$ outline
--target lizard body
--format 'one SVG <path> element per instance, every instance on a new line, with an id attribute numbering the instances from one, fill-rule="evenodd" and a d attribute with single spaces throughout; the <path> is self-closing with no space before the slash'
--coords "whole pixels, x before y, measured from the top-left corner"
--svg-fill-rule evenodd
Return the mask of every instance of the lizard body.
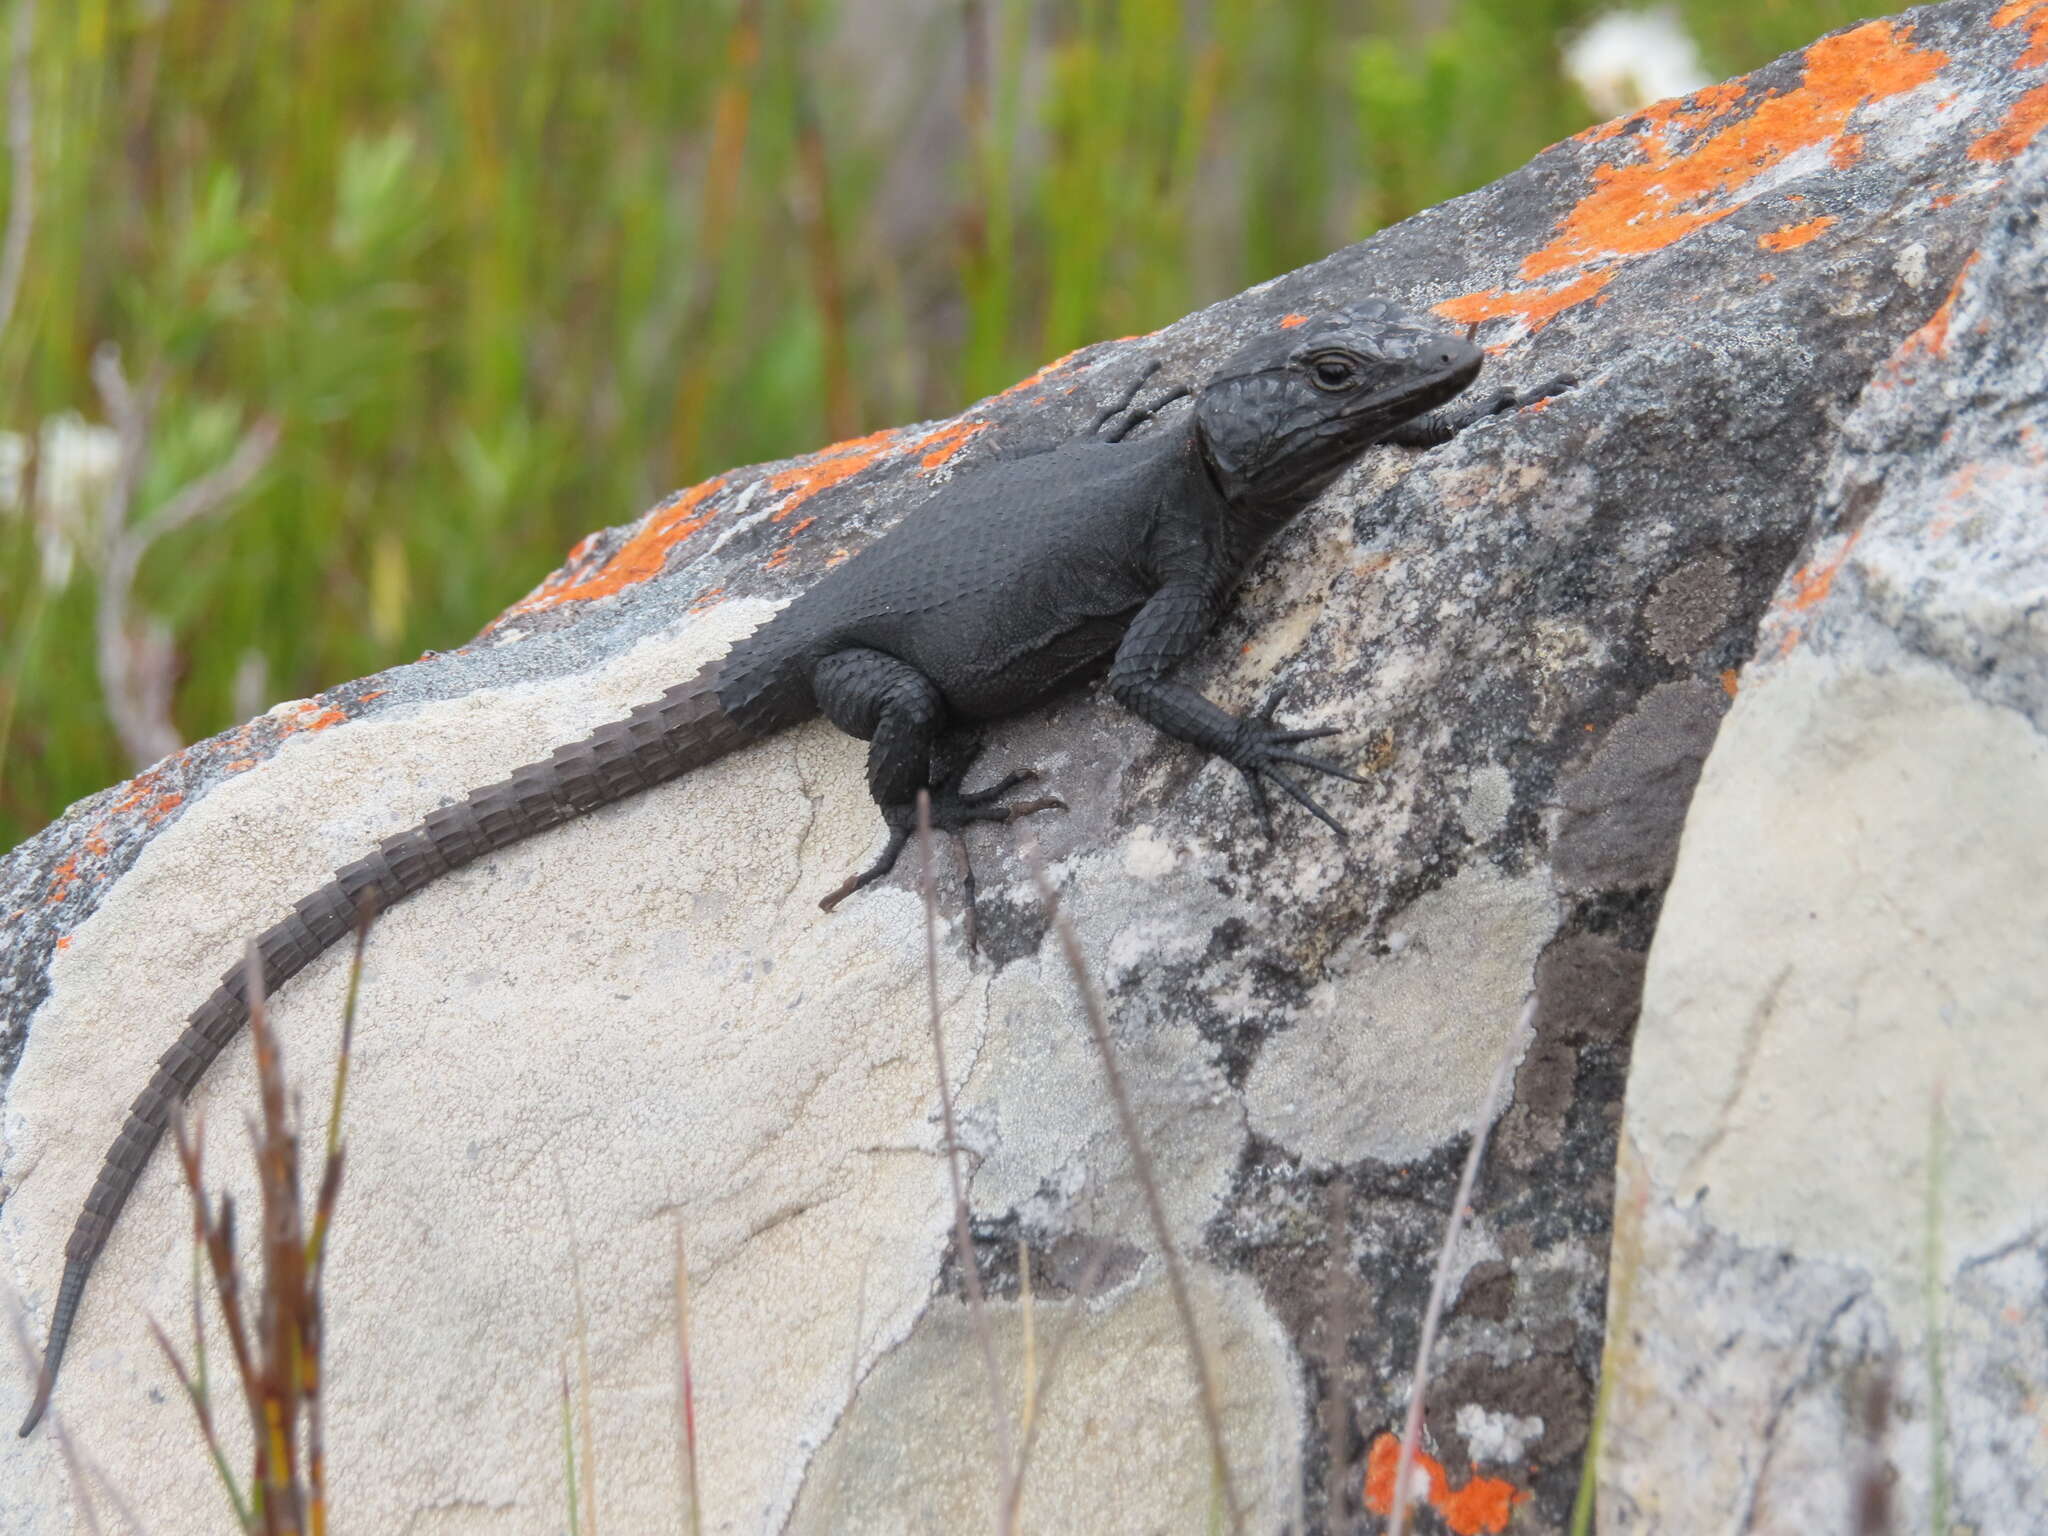
<path id="1" fill-rule="evenodd" d="M 1235 718 L 1167 675 L 1199 645 L 1257 550 L 1371 443 L 1433 446 L 1484 415 L 1540 397 L 1569 380 L 1453 413 L 1438 410 L 1477 376 L 1482 356 L 1470 342 L 1377 301 L 1252 343 L 1227 361 L 1173 420 L 1128 443 L 1124 436 L 1188 390 L 1134 407 L 1148 372 L 1078 440 L 960 477 L 855 557 L 828 573 L 720 659 L 655 700 L 390 837 L 303 900 L 255 941 L 268 993 L 353 929 L 361 909 L 386 907 L 472 860 L 684 773 L 818 714 L 869 744 L 868 787 L 890 831 L 882 855 L 820 904 L 826 907 L 889 871 L 913 829 L 917 791 L 931 791 L 933 826 L 950 831 L 1059 804 L 1003 801 L 1027 773 L 974 793 L 961 789 L 978 724 L 1028 709 L 1108 664 L 1112 696 L 1151 725 L 1238 766 L 1270 833 L 1264 785 L 1275 785 L 1341 834 L 1341 828 L 1281 767 L 1352 777 L 1297 748 L 1327 730 L 1280 730 L 1264 717 Z M 35 1400 L 19 1433 L 28 1435 L 46 1408 L 90 1271 L 171 1115 L 247 1018 L 247 969 L 238 963 L 190 1020 L 130 1109 L 71 1235 Z"/>

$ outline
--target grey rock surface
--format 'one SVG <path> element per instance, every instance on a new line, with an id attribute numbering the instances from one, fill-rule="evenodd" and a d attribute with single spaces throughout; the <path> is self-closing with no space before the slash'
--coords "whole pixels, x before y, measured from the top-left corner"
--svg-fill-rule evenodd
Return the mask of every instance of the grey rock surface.
<path id="1" fill-rule="evenodd" d="M 2023 158 L 1951 297 L 1878 373 L 1846 422 L 1814 535 L 1780 592 L 1701 781 L 1651 957 L 1624 1122 L 1602 1459 L 1603 1531 L 1852 1532 L 1858 1499 L 1882 1498 L 1893 1529 L 2048 1530 L 2048 1459 L 2041 1453 L 2048 1350 L 2048 680 L 2048 143 Z"/>
<path id="2" fill-rule="evenodd" d="M 1 1253 L 39 1326 L 73 1215 L 129 1097 L 243 938 L 375 838 L 650 697 L 932 491 L 1006 449 L 1070 434 L 1148 358 L 1193 381 L 1243 337 L 1362 296 L 1386 295 L 1478 328 L 1500 384 L 1578 374 L 1578 390 L 1429 452 L 1374 453 L 1276 543 L 1190 678 L 1232 709 L 1280 699 L 1286 721 L 1337 725 L 1366 785 L 1335 799 L 1348 844 L 1295 817 L 1264 844 L 1237 783 L 1087 693 L 999 730 L 986 771 L 1035 764 L 1075 809 L 1033 825 L 1082 936 L 1231 1382 L 1224 1427 L 1257 1530 L 1277 1529 L 1297 1492 L 1312 1530 L 1352 1529 L 1377 1499 L 1468 1123 L 1501 1051 L 1519 1062 L 1457 1271 L 1427 1419 L 1433 1503 L 1455 1530 L 1561 1530 L 1579 1480 L 1602 1341 L 1616 1131 L 1643 971 L 1691 790 L 1775 592 L 1812 537 L 1846 414 L 1875 371 L 1929 321 L 2001 199 L 2040 71 L 2027 26 L 1961 0 L 1839 34 L 1742 79 L 1583 133 L 1502 181 L 1141 339 L 1085 349 L 960 416 L 721 476 L 577 547 L 561 571 L 469 646 L 276 711 L 79 805 L 0 864 Z M 962 1342 L 911 869 L 827 918 L 814 905 L 875 843 L 857 745 L 822 727 L 795 733 L 461 871 L 388 914 L 371 947 L 347 1129 L 351 1160 L 332 1265 L 331 1465 L 350 1529 L 554 1530 L 561 1515 L 557 1381 L 584 1296 L 601 1502 L 613 1529 L 663 1529 L 677 1510 L 670 1244 L 680 1220 L 698 1281 L 692 1320 L 708 1529 L 948 1528 L 949 1511 L 988 1506 L 972 1442 L 864 1450 L 975 1413 L 978 1356 Z M 1054 1380 L 1045 1400 L 1061 1499 L 1173 1521 L 1203 1478 L 1186 1357 L 1161 1360 L 1156 1254 L 1079 1012 L 1010 833 L 975 833 L 980 952 L 964 944 L 961 879 L 941 854 L 941 993 L 971 1175 L 976 1258 L 999 1302 L 1004 1369 L 1022 1369 L 1020 1248 L 1042 1261 L 1045 1325 L 1078 1314 L 1106 1353 L 1070 1378 L 1094 1410 L 1078 1430 Z M 161 1532 L 216 1528 L 220 1496 L 142 1318 L 186 1315 L 186 1212 L 169 1165 L 158 1159 L 102 1259 L 57 1399 L 68 1429 Z M 311 1105 L 332 1055 L 344 970 L 332 954 L 287 988 L 275 1013 Z M 0 1529 L 81 1529 L 53 1445 L 0 1445 Z M 248 1048 L 232 1048 L 196 1098 L 225 1127 L 251 1099 Z M 246 1194 L 236 1136 L 217 1134 L 212 1169 Z M 1970 1273 L 1988 1297 L 2027 1283 L 1994 1263 Z M 0 1417 L 26 1400 L 26 1379 L 0 1368 Z M 1511 1030 L 1533 989 L 1533 1035 Z"/>

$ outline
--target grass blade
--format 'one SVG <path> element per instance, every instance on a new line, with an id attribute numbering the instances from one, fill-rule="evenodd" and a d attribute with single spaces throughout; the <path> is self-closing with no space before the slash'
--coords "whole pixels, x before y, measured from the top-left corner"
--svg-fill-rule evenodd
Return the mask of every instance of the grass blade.
<path id="1" fill-rule="evenodd" d="M 1394 1478 L 1388 1536 L 1402 1536 L 1407 1527 L 1410 1502 L 1407 1489 L 1419 1443 L 1430 1359 L 1448 1288 L 1451 1263 L 1492 1124 L 1495 1108 L 1526 1039 L 1535 1014 L 1536 998 L 1532 993 L 1502 1053 L 1474 1119 L 1470 1145 L 1454 1199 L 1423 1320 L 1400 1451 Z"/>
<path id="2" fill-rule="evenodd" d="M 998 1478 L 997 1517 L 1010 1506 L 1015 1475 L 1010 1424 L 995 1349 L 993 1327 L 987 1311 L 970 1226 L 946 1056 L 939 998 L 937 955 L 937 924 L 929 791 L 920 788 L 917 801 L 920 887 L 924 908 L 929 1012 L 953 1205 L 955 1247 L 959 1256 L 972 1324 L 988 1382 L 991 1404 L 991 1431 L 996 1451 Z"/>
<path id="3" fill-rule="evenodd" d="M 1199 1407 L 1210 1444 L 1213 1479 L 1232 1531 L 1243 1532 L 1242 1512 L 1235 1493 L 1222 1427 L 1221 1402 L 1209 1356 L 1204 1346 L 1177 1246 L 1173 1241 L 1153 1163 L 1117 1060 L 1099 995 L 1081 953 L 1078 938 L 1056 898 L 1035 840 L 1025 850 L 1039 895 L 1074 978 L 1143 1199 L 1149 1223 L 1165 1264 L 1170 1293 L 1186 1340 L 1197 1381 Z"/>

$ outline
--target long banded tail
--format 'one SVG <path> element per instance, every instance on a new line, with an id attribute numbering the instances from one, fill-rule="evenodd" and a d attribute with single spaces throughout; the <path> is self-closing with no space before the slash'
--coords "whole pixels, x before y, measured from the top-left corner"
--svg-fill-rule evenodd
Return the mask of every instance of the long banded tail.
<path id="1" fill-rule="evenodd" d="M 726 715 L 717 695 L 719 664 L 714 664 L 618 721 L 425 817 L 418 825 L 383 840 L 371 855 L 343 868 L 257 939 L 265 994 L 272 992 L 353 929 L 361 910 L 387 907 L 472 860 L 720 758 L 755 738 Z M 47 1408 L 89 1274 L 173 1113 L 247 1019 L 247 967 L 237 963 L 191 1018 L 129 1110 L 73 1229 L 34 1401 L 18 1433 L 28 1436 Z"/>

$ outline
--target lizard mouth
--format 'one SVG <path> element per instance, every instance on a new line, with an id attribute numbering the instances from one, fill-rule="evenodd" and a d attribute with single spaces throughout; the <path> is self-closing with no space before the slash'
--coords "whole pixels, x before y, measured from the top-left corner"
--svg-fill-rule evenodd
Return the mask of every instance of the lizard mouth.
<path id="1" fill-rule="evenodd" d="M 1466 389 L 1479 375 L 1485 359 L 1477 347 L 1461 338 L 1450 338 L 1439 348 L 1436 368 L 1419 378 L 1412 375 L 1399 384 L 1347 404 L 1338 414 L 1340 420 L 1352 422 L 1368 419 L 1382 419 L 1389 428 L 1451 400 Z"/>
<path id="2" fill-rule="evenodd" d="M 1480 373 L 1484 356 L 1470 343 L 1454 338 L 1443 345 L 1441 366 L 1419 377 L 1411 372 L 1395 385 L 1346 401 L 1338 410 L 1287 434 L 1290 449 L 1320 440 L 1343 445 L 1354 452 L 1379 435 L 1445 403 L 1462 393 Z"/>

